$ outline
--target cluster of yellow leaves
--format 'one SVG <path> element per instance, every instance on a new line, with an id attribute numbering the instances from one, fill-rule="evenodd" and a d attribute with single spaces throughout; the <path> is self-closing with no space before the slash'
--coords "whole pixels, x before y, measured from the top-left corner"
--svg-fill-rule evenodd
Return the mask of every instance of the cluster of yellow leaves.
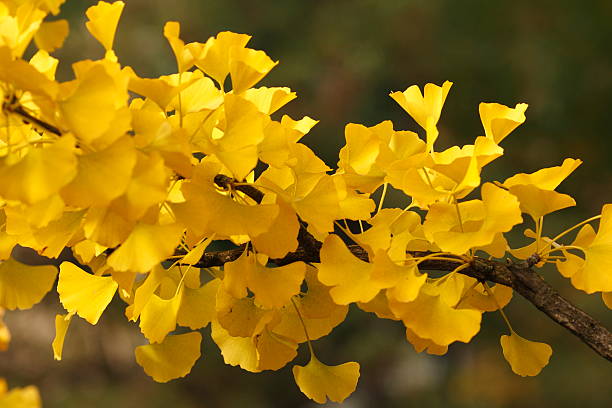
<path id="1" fill-rule="evenodd" d="M 452 342 L 468 342 L 479 332 L 483 313 L 501 309 L 510 301 L 512 290 L 499 285 L 491 288 L 459 273 L 478 251 L 500 258 L 508 251 L 523 259 L 537 253 L 545 264 L 551 251 L 561 251 L 562 257 L 554 257 L 560 272 L 586 293 L 611 292 L 612 207 L 605 206 L 597 234 L 587 223 L 568 247 L 542 235 L 543 215 L 576 204 L 572 198 L 554 190 L 582 162 L 567 158 L 561 166 L 513 176 L 502 183 L 481 183 L 482 168 L 504 154 L 500 143 L 525 120 L 526 103 L 512 107 L 484 102 L 478 107 L 484 133 L 471 144 L 435 152 L 439 118 L 452 84 L 413 86 L 390 95 L 425 131 L 424 141 L 415 132 L 394 130 L 390 120 L 370 127 L 358 124 L 346 125 L 346 144 L 339 153 L 338 169 L 333 171 L 299 140 L 318 122 L 308 117 L 297 120 L 274 114 L 297 96 L 289 88 L 257 86 L 277 63 L 261 51 L 248 48 L 249 36 L 225 31 L 203 42 L 184 43 L 178 22 L 167 22 L 163 31 L 177 62 L 177 73 L 153 78 L 141 78 L 130 66 L 122 66 L 113 50 L 116 28 L 125 4 L 101 2 L 87 10 L 86 28 L 104 49 L 104 58 L 73 63 L 74 79 L 63 83 L 54 80 L 58 60 L 49 54 L 60 47 L 69 30 L 65 20 L 43 21 L 49 13 L 56 14 L 63 0 L 0 1 L 0 95 L 3 101 L 0 128 L 0 310 L 28 309 L 52 289 L 59 271 L 53 266 L 29 266 L 10 258 L 14 245 L 22 245 L 52 259 L 69 246 L 79 264 L 63 262 L 56 289 L 66 313 L 56 315 L 55 359 L 61 359 L 64 341 L 74 314 L 95 325 L 116 296 L 127 304 L 125 316 L 137 324 L 149 344 L 135 348 L 135 359 L 154 380 L 164 382 L 187 375 L 200 356 L 201 328 L 211 325 L 211 334 L 226 363 L 253 372 L 279 369 L 296 358 L 298 345 L 307 341 L 312 355 L 308 365 L 292 367 L 297 386 L 315 402 L 343 401 L 356 387 L 360 366 L 354 362 L 329 367 L 317 360 L 310 342 L 329 334 L 345 317 L 350 303 L 384 318 L 403 322 L 407 339 L 419 353 L 445 354 Z M 548 362 L 550 347 L 522 339 L 513 332 L 501 340 L 504 355 L 518 375 L 535 375 Z M 319 264 L 296 262 L 281 266 L 274 261 L 298 249 L 300 228 L 322 243 Z M 201 268 L 197 264 L 208 249 L 217 248 L 222 240 L 242 249 L 242 255 L 221 267 Z M 523 222 L 523 214 L 529 214 L 537 224 L 531 245 L 511 250 L 504 234 Z M 457 262 L 457 269 L 437 279 L 418 267 L 426 259 Z M 407 208 L 381 208 L 388 185 L 405 192 Z M 368 261 L 355 257 L 347 245 L 352 241 L 366 250 Z M 254 187 L 264 195 L 261 201 L 242 192 L 239 185 Z M 0 320 L 0 349 L 8 344 L 8 330 Z M 28 61 L 22 55 L 33 38 L 38 50 Z M 355 220 L 361 227 L 358 233 L 337 221 Z M 378 208 L 369 196 L 383 186 Z M 225 187 L 214 182 L 219 174 L 233 181 Z M 431 251 L 426 257 L 410 256 L 409 251 Z"/>

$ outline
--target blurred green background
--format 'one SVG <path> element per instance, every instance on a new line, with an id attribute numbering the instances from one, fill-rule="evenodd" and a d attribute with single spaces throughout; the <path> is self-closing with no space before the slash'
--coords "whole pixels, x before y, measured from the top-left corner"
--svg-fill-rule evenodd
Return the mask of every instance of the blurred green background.
<path id="1" fill-rule="evenodd" d="M 396 0 L 267 0 L 127 0 L 115 41 L 116 54 L 124 65 L 131 65 L 141 77 L 174 73 L 174 59 L 161 31 L 166 20 L 180 21 L 184 41 L 203 41 L 223 30 L 252 34 L 251 47 L 264 50 L 280 63 L 262 83 L 269 86 L 289 86 L 299 98 L 281 111 L 297 118 L 307 115 L 322 121 L 303 139 L 333 168 L 344 139 L 344 126 L 351 121 L 369 126 L 390 118 L 398 129 L 419 130 L 410 117 L 387 95 L 415 84 L 454 82 L 442 113 L 437 149 L 470 143 L 483 132 L 478 115 L 478 102 L 529 103 L 526 122 L 502 143 L 507 154 L 485 169 L 484 178 L 502 180 L 514 173 L 560 164 L 565 157 L 582 158 L 585 162 L 560 188 L 576 197 L 578 207 L 547 218 L 547 233 L 554 234 L 581 219 L 599 212 L 603 203 L 612 202 L 612 133 L 609 119 L 612 113 L 612 2 L 607 0 L 577 1 Z M 315 342 L 322 360 L 333 365 L 354 359 L 363 365 L 357 392 L 344 403 L 348 407 L 603 407 L 612 405 L 612 366 L 523 300 L 516 298 L 506 310 L 517 331 L 525 338 L 549 343 L 555 351 L 550 363 L 537 378 L 515 377 L 502 356 L 498 337 L 506 331 L 498 314 L 485 314 L 482 332 L 469 344 L 454 344 L 445 358 L 416 354 L 406 341 L 400 323 L 378 320 L 358 310 L 329 337 Z M 0 376 L 7 377 L 11 386 L 34 384 L 40 387 L 46 407 L 306 407 L 315 406 L 299 393 L 289 368 L 254 375 L 223 364 L 216 346 L 209 340 L 203 344 L 203 356 L 189 377 L 166 384 L 154 384 L 134 362 L 133 347 L 145 343 L 136 325 L 125 323 L 122 305 L 117 301 L 95 328 L 76 320 L 70 330 L 61 364 L 52 360 L 53 317 L 60 307 L 55 296 L 49 295 L 44 303 L 26 312 L 8 312 L 7 321 L 14 337 L 9 351 L 0 354 Z M 63 61 L 59 74 L 61 80 L 71 79 L 70 63 L 80 59 L 103 57 L 102 47 L 85 32 L 84 10 L 96 2 L 68 0 L 60 16 L 71 20 L 71 33 L 63 49 L 54 54 Z M 577 293 L 552 269 L 541 272 L 566 296 L 612 328 L 611 316 L 599 297 Z M 308 356 L 301 351 L 296 363 L 305 364 Z"/>

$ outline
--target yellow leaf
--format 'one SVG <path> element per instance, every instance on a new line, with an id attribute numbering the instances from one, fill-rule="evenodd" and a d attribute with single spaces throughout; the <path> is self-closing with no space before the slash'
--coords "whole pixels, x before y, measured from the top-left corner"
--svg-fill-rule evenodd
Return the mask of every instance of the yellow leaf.
<path id="1" fill-rule="evenodd" d="M 612 309 L 612 292 L 603 292 L 602 295 L 602 299 L 605 305 L 610 309 Z"/>
<path id="2" fill-rule="evenodd" d="M 408 328 L 406 328 L 406 337 L 409 343 L 411 343 L 417 353 L 420 353 L 425 350 L 428 354 L 437 355 L 444 355 L 448 350 L 448 346 L 441 346 L 430 340 L 421 338 Z"/>
<path id="3" fill-rule="evenodd" d="M 205 44 L 202 54 L 197 57 L 195 61 L 196 66 L 208 75 L 212 77 L 219 84 L 222 90 L 226 78 L 230 70 L 230 50 L 237 48 L 244 48 L 250 39 L 250 35 L 232 33 L 228 31 L 218 33 L 216 37 L 209 38 Z"/>
<path id="4" fill-rule="evenodd" d="M 230 262 L 226 262 L 223 267 L 224 273 L 222 281 L 222 285 L 223 289 L 236 299 L 240 299 L 247 296 L 247 278 L 249 271 L 255 268 L 255 257 L 246 250 L 235 260 Z"/>
<path id="5" fill-rule="evenodd" d="M 232 336 L 249 337 L 261 333 L 265 326 L 274 319 L 275 315 L 274 310 L 266 310 L 259 307 L 254 303 L 253 298 L 246 298 L 236 299 L 220 287 L 217 293 L 216 303 L 217 317 L 218 321 L 224 329 L 228 331 L 228 334 Z"/>
<path id="6" fill-rule="evenodd" d="M 68 312 L 75 313 L 93 325 L 97 324 L 99 319 L 106 308 L 111 301 L 119 285 L 109 276 L 105 277 L 97 276 L 88 273 L 77 266 L 69 262 L 63 262 L 60 266 L 60 271 L 58 285 L 57 289 L 61 303 Z"/>
<path id="7" fill-rule="evenodd" d="M 118 107 L 119 102 L 127 103 L 127 83 L 118 85 L 115 78 L 105 67 L 102 63 L 98 63 L 78 77 L 76 86 L 72 94 L 59 103 L 59 109 L 68 127 L 78 139 L 88 144 L 105 135 L 112 127 L 121 128 L 117 122 L 121 117 L 122 111 Z"/>
<path id="8" fill-rule="evenodd" d="M 183 290 L 183 296 L 180 308 L 177 317 L 177 324 L 188 327 L 194 330 L 207 326 L 216 316 L 216 294 L 220 283 L 220 279 L 213 279 L 197 289 L 191 289 L 186 286 Z"/>
<path id="9" fill-rule="evenodd" d="M 302 262 L 295 262 L 281 267 L 269 268 L 259 264 L 248 270 L 247 279 L 248 288 L 254 293 L 255 303 L 266 309 L 279 309 L 290 301 L 291 297 L 300 293 L 300 287 L 304 279 L 306 270 L 306 265 Z"/>
<path id="10" fill-rule="evenodd" d="M 38 48 L 48 52 L 52 52 L 62 46 L 66 37 L 67 37 L 69 30 L 69 26 L 67 20 L 61 19 L 63 20 L 59 20 L 48 22 L 42 22 L 34 37 L 35 42 Z"/>
<path id="11" fill-rule="evenodd" d="M 88 30 L 104 47 L 108 51 L 112 49 L 117 25 L 124 7 L 124 1 L 116 1 L 112 3 L 108 3 L 100 0 L 97 5 L 87 8 L 86 15 L 90 21 L 85 22 Z"/>
<path id="12" fill-rule="evenodd" d="M 216 321 L 212 321 L 211 326 L 211 337 L 220 350 L 225 363 L 234 366 L 239 366 L 243 369 L 252 372 L 259 372 L 258 365 L 258 357 L 255 345 L 250 337 L 242 337 L 232 336 Z"/>
<path id="13" fill-rule="evenodd" d="M 244 98 L 255 104 L 260 111 L 265 114 L 270 115 L 282 107 L 289 102 L 297 97 L 296 93 L 291 91 L 288 87 L 274 87 L 270 88 L 266 87 L 260 87 L 258 88 L 252 88 L 245 91 Z"/>
<path id="14" fill-rule="evenodd" d="M 143 154 L 139 154 L 130 179 L 130 183 L 125 193 L 111 203 L 112 209 L 127 219 L 140 219 L 152 206 L 160 204 L 167 197 L 167 187 L 169 176 L 169 171 L 165 166 L 163 158 L 156 152 L 148 156 Z"/>
<path id="15" fill-rule="evenodd" d="M 528 106 L 526 103 L 518 103 L 514 109 L 497 103 L 480 103 L 479 108 L 479 113 L 485 132 L 486 137 L 492 139 L 497 145 L 510 133 L 517 127 L 525 121 L 525 112 Z"/>
<path id="16" fill-rule="evenodd" d="M 353 302 L 368 302 L 376 296 L 382 287 L 371 280 L 372 265 L 357 258 L 349 251 L 340 237 L 334 234 L 327 236 L 324 242 L 320 252 L 321 263 L 317 265 L 319 281 L 328 286 L 334 286 L 330 290 L 330 294 L 336 304 L 343 305 L 347 305 Z"/>
<path id="17" fill-rule="evenodd" d="M 278 64 L 278 61 L 274 62 L 265 52 L 242 47 L 230 48 L 230 61 L 229 68 L 232 84 L 233 93 L 240 94 L 253 86 L 258 82 L 273 68 Z"/>
<path id="18" fill-rule="evenodd" d="M 444 251 L 460 254 L 466 253 L 470 248 L 484 246 L 492 243 L 498 233 L 509 231 L 513 226 L 522 222 L 518 199 L 505 190 L 490 183 L 485 183 L 482 187 L 482 200 L 473 200 L 461 202 L 457 204 L 438 203 L 432 204 L 423 225 L 424 232 L 428 239 L 436 244 Z"/>
<path id="19" fill-rule="evenodd" d="M 3 308 L 0 308 L 0 351 L 5 351 L 8 349 L 11 338 L 10 332 L 8 328 L 3 320 L 3 317 L 5 312 Z M 0 396 L 2 395 L 2 391 L 0 386 Z"/>
<path id="20" fill-rule="evenodd" d="M 612 267 L 612 204 L 606 204 L 602 209 L 599 228 L 595 237 L 591 243 L 584 249 L 585 261 L 582 267 L 571 276 L 572 285 L 578 289 L 582 290 L 590 294 L 596 292 L 608 292 L 612 291 L 612 275 L 610 271 Z"/>
<path id="21" fill-rule="evenodd" d="M 0 185 L 0 196 L 5 199 L 17 200 L 28 204 L 32 204 L 45 199 L 58 192 L 61 188 L 69 183 L 77 174 L 77 162 L 74 152 L 74 139 L 69 137 L 63 137 L 46 148 L 32 148 L 23 158 L 15 163 L 7 163 L 7 156 L 0 161 L 0 179 L 4 181 Z"/>
<path id="22" fill-rule="evenodd" d="M 41 301 L 45 294 L 50 291 L 58 273 L 57 267 L 51 265 L 41 266 L 34 266 L 23 264 L 11 258 L 0 263 L 0 307 L 10 310 L 20 309 L 22 310 L 31 308 L 35 304 Z"/>
<path id="23" fill-rule="evenodd" d="M 163 33 L 165 38 L 167 39 L 175 55 L 176 60 L 179 73 L 182 73 L 190 69 L 194 63 L 194 56 L 179 37 L 180 33 L 180 24 L 174 21 L 170 21 L 165 23 Z"/>
<path id="24" fill-rule="evenodd" d="M 573 206 L 577 203 L 571 196 L 550 190 L 543 190 L 531 184 L 525 185 L 516 185 L 509 188 L 509 191 L 519 199 L 521 211 L 530 214 L 535 221 L 544 215 L 569 207 Z"/>
<path id="25" fill-rule="evenodd" d="M 186 198 L 185 202 L 171 205 L 178 220 L 184 223 L 198 235 L 211 232 L 215 232 L 225 237 L 236 235 L 243 235 L 256 236 L 268 230 L 278 215 L 279 209 L 278 204 L 248 205 L 234 200 L 229 196 L 217 192 L 214 186 L 214 177 L 217 173 L 215 166 L 201 165 L 194 170 L 194 181 L 183 183 L 182 191 Z"/>
<path id="26" fill-rule="evenodd" d="M 62 359 L 62 354 L 65 337 L 71 321 L 73 313 L 69 313 L 64 315 L 57 314 L 55 318 L 55 337 L 52 343 L 52 347 L 54 355 L 54 359 L 58 361 Z"/>
<path id="27" fill-rule="evenodd" d="M 423 95 L 417 85 L 410 86 L 403 92 L 394 92 L 389 95 L 424 129 L 427 129 L 427 121 L 431 117 L 431 126 L 435 127 L 439 119 L 444 102 L 453 83 L 446 80 L 441 87 L 434 84 L 429 83 L 425 85 Z"/>
<path id="28" fill-rule="evenodd" d="M 108 265 L 117 271 L 128 271 L 142 273 L 150 271 L 153 267 L 173 254 L 176 247 L 179 243 L 181 238 L 183 229 L 180 225 L 176 224 L 162 225 L 138 223 L 125 242 L 108 257 Z"/>
<path id="29" fill-rule="evenodd" d="M 297 250 L 298 244 L 298 234 L 300 226 L 295 212 L 290 205 L 279 199 L 277 203 L 279 207 L 279 213 L 267 231 L 252 238 L 252 242 L 258 252 L 265 254 L 272 258 L 282 258 L 289 252 Z M 267 202 L 265 197 L 263 203 Z"/>
<path id="30" fill-rule="evenodd" d="M 354 392 L 358 381 L 360 367 L 358 363 L 354 362 L 350 362 L 335 366 L 328 366 L 322 363 L 312 354 L 310 361 L 306 366 L 294 366 L 292 370 L 296 383 L 302 392 L 309 398 L 320 404 L 327 402 L 327 398 L 334 402 L 341 403 Z"/>
<path id="31" fill-rule="evenodd" d="M 129 185 L 132 172 L 136 163 L 136 151 L 131 137 L 123 137 L 102 151 L 94 152 L 78 156 L 77 176 L 61 190 L 61 196 L 67 204 L 76 207 L 103 206 L 124 193 Z"/>
<path id="32" fill-rule="evenodd" d="M 542 169 L 530 174 L 521 173 L 513 176 L 505 180 L 503 184 L 507 187 L 511 187 L 517 185 L 527 185 L 531 184 L 543 190 L 553 190 L 579 166 L 582 164 L 582 160 L 577 159 L 566 158 L 560 167 L 558 166 Z"/>
<path id="33" fill-rule="evenodd" d="M 146 374 L 150 376 L 157 382 L 164 383 L 174 379 L 186 376 L 191 370 L 195 363 L 201 356 L 200 350 L 202 337 L 199 332 L 192 332 L 184 334 L 167 336 L 163 343 L 140 346 L 135 349 L 135 355 L 137 363 L 142 366 Z"/>
<path id="34" fill-rule="evenodd" d="M 442 300 L 440 295 L 430 293 L 432 287 L 425 287 L 414 301 L 406 303 L 401 303 L 390 300 L 389 307 L 396 316 L 401 318 L 407 328 L 411 329 L 419 338 L 428 339 L 441 346 L 446 346 L 456 341 L 469 342 L 480 329 L 481 317 L 482 313 L 478 311 L 469 309 L 455 309 Z"/>
<path id="35" fill-rule="evenodd" d="M 505 335 L 501 336 L 500 340 L 504 356 L 510 365 L 513 372 L 521 376 L 534 376 L 539 374 L 543 367 L 547 365 L 553 350 L 548 344 L 526 340 L 517 334 L 512 332 L 510 336 Z"/>
<path id="36" fill-rule="evenodd" d="M 163 299 L 153 293 L 143 308 L 140 317 L 140 328 L 145 337 L 152 343 L 159 343 L 163 342 L 169 332 L 173 331 L 176 327 L 179 308 L 180 308 L 184 289 L 182 285 L 179 291 L 171 299 Z"/>
<path id="37" fill-rule="evenodd" d="M 5 408 L 42 408 L 42 403 L 38 389 L 34 386 L 28 386 L 21 388 L 14 388 L 6 393 L 2 393 L 2 388 L 0 385 L 0 407 Z M 4 379 L 0 379 L 0 383 L 2 383 Z"/>
<path id="38" fill-rule="evenodd" d="M 153 294 L 157 290 L 162 280 L 166 277 L 167 271 L 160 265 L 158 265 L 152 269 L 142 283 L 136 290 L 134 294 L 134 302 L 126 310 L 126 317 L 132 321 L 136 321 L 144 308 Z"/>
<path id="39" fill-rule="evenodd" d="M 278 370 L 294 359 L 297 354 L 297 350 L 298 344 L 291 339 L 280 336 L 266 329 L 252 339 L 256 348 L 258 361 L 257 366 L 258 370 Z"/>

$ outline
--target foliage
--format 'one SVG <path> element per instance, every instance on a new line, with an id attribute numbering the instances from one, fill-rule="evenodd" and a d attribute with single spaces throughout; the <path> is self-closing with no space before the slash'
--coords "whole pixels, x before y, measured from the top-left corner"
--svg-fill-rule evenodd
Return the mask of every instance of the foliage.
<path id="1" fill-rule="evenodd" d="M 573 197 L 554 191 L 582 162 L 568 157 L 561 165 L 511 177 L 502 182 L 481 183 L 482 168 L 503 155 L 502 141 L 525 121 L 526 103 L 513 108 L 495 103 L 480 103 L 479 111 L 484 133 L 469 145 L 436 151 L 437 125 L 452 83 L 416 85 L 390 95 L 423 129 L 424 141 L 416 132 L 396 130 L 389 120 L 371 127 L 348 123 L 335 172 L 300 141 L 318 122 L 308 117 L 296 120 L 286 115 L 277 120 L 275 113 L 297 96 L 287 87 L 255 87 L 277 63 L 263 52 L 246 47 L 250 36 L 224 31 L 202 43 L 183 43 L 178 22 L 167 22 L 163 32 L 176 58 L 177 74 L 142 79 L 128 66 L 122 66 L 113 50 L 114 34 L 125 3 L 100 2 L 87 10 L 87 28 L 105 49 L 104 59 L 79 61 L 73 65 L 75 80 L 59 83 L 54 76 L 59 61 L 49 54 L 60 47 L 69 30 L 66 21 L 44 21 L 48 14 L 57 14 L 63 0 L 0 1 L 0 75 L 3 115 L 0 130 L 0 218 L 0 310 L 29 309 L 41 300 L 58 279 L 57 292 L 66 312 L 57 314 L 53 356 L 61 360 L 64 339 L 75 315 L 95 325 L 115 295 L 126 303 L 125 316 L 138 324 L 149 344 L 135 348 L 135 359 L 155 381 L 164 382 L 187 375 L 200 356 L 201 335 L 198 330 L 211 324 L 211 335 L 226 363 L 253 372 L 280 369 L 295 359 L 300 343 L 308 343 L 310 363 L 292 368 L 299 389 L 315 402 L 342 401 L 354 391 L 359 375 L 358 362 L 327 366 L 316 357 L 312 342 L 327 335 L 345 319 L 350 303 L 381 318 L 403 322 L 407 340 L 417 350 L 441 356 L 455 342 L 469 342 L 479 332 L 483 313 L 500 310 L 511 334 L 500 337 L 503 354 L 517 375 L 536 376 L 552 356 L 551 346 L 522 338 L 513 329 L 502 310 L 512 298 L 512 288 L 466 275 L 477 258 L 503 258 L 507 253 L 535 268 L 550 263 L 580 291 L 601 294 L 609 307 L 612 288 L 612 206 L 551 238 L 544 235 L 544 215 L 575 205 Z M 17 244 L 54 259 L 68 246 L 76 259 L 56 267 L 25 265 L 10 257 Z M 526 222 L 535 224 L 524 232 L 532 243 L 512 249 L 504 235 Z M 406 208 L 384 208 L 385 195 L 391 186 L 405 194 Z M 7 348 L 11 335 L 0 320 L 0 348 Z M 38 51 L 26 61 L 23 57 L 33 39 Z M 579 228 L 571 245 L 559 240 Z M 451 269 L 437 268 L 435 262 L 453 265 Z M 601 218 L 597 233 L 590 223 Z M 315 261 L 301 254 L 317 254 Z M 371 198 L 380 191 L 378 204 Z"/>

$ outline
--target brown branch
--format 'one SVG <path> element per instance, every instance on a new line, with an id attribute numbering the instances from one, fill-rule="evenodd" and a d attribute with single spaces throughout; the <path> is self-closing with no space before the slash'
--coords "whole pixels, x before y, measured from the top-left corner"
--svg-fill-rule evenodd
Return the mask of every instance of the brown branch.
<path id="1" fill-rule="evenodd" d="M 510 287 L 530 302 L 554 321 L 579 338 L 597 353 L 612 362 L 612 334 L 599 322 L 564 298 L 531 268 L 539 259 L 531 259 L 519 262 L 503 262 L 474 257 L 468 267 L 458 272 L 481 281 L 490 281 Z M 301 222 L 298 249 L 279 259 L 269 260 L 278 266 L 300 261 L 310 263 L 320 262 L 320 253 L 321 243 L 317 241 L 306 231 L 305 224 Z M 224 251 L 205 253 L 195 266 L 200 267 L 221 266 L 238 258 L 244 249 L 233 249 Z M 418 267 L 423 270 L 452 271 L 458 266 L 456 262 L 437 260 L 425 260 Z M 238 186 L 231 187 L 251 197 L 257 202 L 261 202 L 263 194 L 253 186 Z M 358 245 L 348 245 L 349 250 L 358 258 L 368 261 L 368 253 Z M 229 177 L 217 175 L 215 183 L 224 188 L 228 188 L 235 181 Z M 413 256 L 423 257 L 427 252 L 409 252 Z"/>
<path id="2" fill-rule="evenodd" d="M 18 105 L 14 107 L 4 103 L 3 109 L 11 113 L 13 113 L 21 117 L 24 122 L 32 124 L 58 136 L 62 136 L 62 132 L 56 127 L 44 121 L 33 116 L 22 107 L 23 106 Z"/>

